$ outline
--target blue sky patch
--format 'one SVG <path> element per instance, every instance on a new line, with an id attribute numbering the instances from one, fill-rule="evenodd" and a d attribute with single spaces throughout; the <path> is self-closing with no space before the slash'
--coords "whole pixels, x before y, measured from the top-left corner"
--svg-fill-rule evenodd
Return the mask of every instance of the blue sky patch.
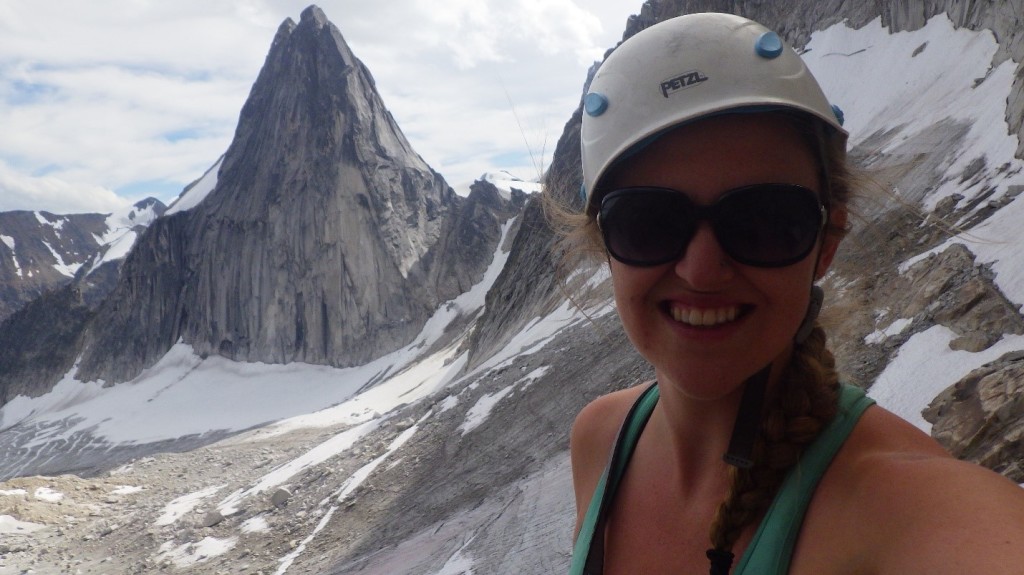
<path id="1" fill-rule="evenodd" d="M 27 82 L 19 80 L 14 80 L 8 83 L 9 90 L 5 90 L 5 101 L 10 104 L 15 105 L 26 105 L 43 100 L 53 100 L 59 93 L 59 89 L 51 85 L 41 83 Z"/>

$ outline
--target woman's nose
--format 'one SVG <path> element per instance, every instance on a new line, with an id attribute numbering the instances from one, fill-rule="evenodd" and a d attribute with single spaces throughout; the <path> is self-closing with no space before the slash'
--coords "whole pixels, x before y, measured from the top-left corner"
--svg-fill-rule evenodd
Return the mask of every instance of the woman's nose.
<path id="1" fill-rule="evenodd" d="M 687 282 L 691 288 L 701 290 L 709 290 L 719 288 L 734 276 L 735 270 L 731 260 L 721 247 L 709 223 L 701 221 L 682 257 L 675 263 L 675 272 L 679 277 Z"/>

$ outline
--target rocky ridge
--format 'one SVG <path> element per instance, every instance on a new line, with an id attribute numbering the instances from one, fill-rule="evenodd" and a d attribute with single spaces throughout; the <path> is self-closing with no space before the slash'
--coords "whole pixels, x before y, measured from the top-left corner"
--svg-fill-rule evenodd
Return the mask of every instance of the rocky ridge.
<path id="1" fill-rule="evenodd" d="M 47 212 L 14 211 L 0 213 L 0 322 L 45 292 L 56 290 L 73 282 L 76 277 L 91 276 L 86 289 L 91 303 L 96 304 L 112 286 L 108 276 L 111 268 L 115 269 L 124 252 L 116 257 L 104 258 L 108 252 L 122 250 L 114 243 L 129 242 L 166 209 L 160 201 L 149 197 L 126 209 L 124 213 L 59 215 Z M 114 266 L 105 266 L 109 262 L 115 262 Z"/>

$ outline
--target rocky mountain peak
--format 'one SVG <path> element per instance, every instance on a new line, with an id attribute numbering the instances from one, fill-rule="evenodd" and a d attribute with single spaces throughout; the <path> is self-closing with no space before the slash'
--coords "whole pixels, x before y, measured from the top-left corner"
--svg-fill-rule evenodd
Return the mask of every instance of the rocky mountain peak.
<path id="1" fill-rule="evenodd" d="M 328 26 L 332 26 L 326 15 L 321 8 L 315 5 L 310 5 L 300 13 L 300 22 L 303 24 L 308 24 L 319 28 L 323 28 Z"/>
<path id="2" fill-rule="evenodd" d="M 514 214 L 523 201 L 482 202 L 460 197 L 413 149 L 378 94 L 371 73 L 352 52 L 340 32 L 318 7 L 307 7 L 296 26 L 289 18 L 281 25 L 243 109 L 232 142 L 221 163 L 213 190 L 196 206 L 158 220 L 130 255 L 118 286 L 99 312 L 86 337 L 79 377 L 126 381 L 157 361 L 178 340 L 190 343 L 199 354 L 217 354 L 242 361 L 355 365 L 391 352 L 410 342 L 439 305 L 479 281 L 501 236 L 501 224 Z"/>
<path id="3" fill-rule="evenodd" d="M 166 206 L 158 199 L 152 197 L 148 197 L 133 204 L 133 208 L 140 210 L 154 209 L 160 211 L 157 215 L 161 215 L 166 209 Z"/>
<path id="4" fill-rule="evenodd" d="M 286 18 L 279 26 L 271 45 L 271 51 L 281 42 L 289 38 L 292 32 L 297 25 L 291 18 Z"/>

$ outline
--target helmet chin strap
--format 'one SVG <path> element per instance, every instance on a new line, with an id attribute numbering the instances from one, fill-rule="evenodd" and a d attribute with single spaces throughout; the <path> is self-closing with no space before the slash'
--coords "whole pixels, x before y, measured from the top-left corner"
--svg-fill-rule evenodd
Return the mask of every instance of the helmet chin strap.
<path id="1" fill-rule="evenodd" d="M 753 448 L 761 423 L 763 406 L 768 380 L 771 372 L 772 362 L 744 381 L 744 391 L 734 426 L 728 449 L 723 458 L 726 463 L 741 469 L 750 469 L 753 465 Z M 824 295 L 822 288 L 813 284 L 807 312 L 794 337 L 794 343 L 801 344 L 809 337 L 822 306 Z"/>
<path id="2" fill-rule="evenodd" d="M 728 449 L 723 458 L 726 463 L 741 469 L 748 469 L 753 467 L 753 448 L 760 425 L 765 393 L 772 366 L 771 362 L 744 382 L 744 391 L 733 429 Z"/>
<path id="3" fill-rule="evenodd" d="M 772 365 L 770 363 L 744 381 L 744 391 L 734 425 L 728 449 L 723 458 L 726 463 L 741 469 L 748 469 L 754 466 L 753 452 L 762 417 L 764 399 Z M 794 337 L 794 343 L 799 344 L 804 342 L 811 333 L 823 303 L 824 295 L 822 288 L 813 284 L 807 312 Z M 719 549 L 709 549 L 706 554 L 711 563 L 710 575 L 728 575 L 735 554 Z"/>
<path id="4" fill-rule="evenodd" d="M 823 304 L 824 296 L 824 291 L 819 285 L 812 285 L 811 290 L 810 299 L 807 312 L 799 328 L 794 337 L 794 342 L 801 345 L 810 335 L 813 330 L 815 322 L 820 313 Z"/>

